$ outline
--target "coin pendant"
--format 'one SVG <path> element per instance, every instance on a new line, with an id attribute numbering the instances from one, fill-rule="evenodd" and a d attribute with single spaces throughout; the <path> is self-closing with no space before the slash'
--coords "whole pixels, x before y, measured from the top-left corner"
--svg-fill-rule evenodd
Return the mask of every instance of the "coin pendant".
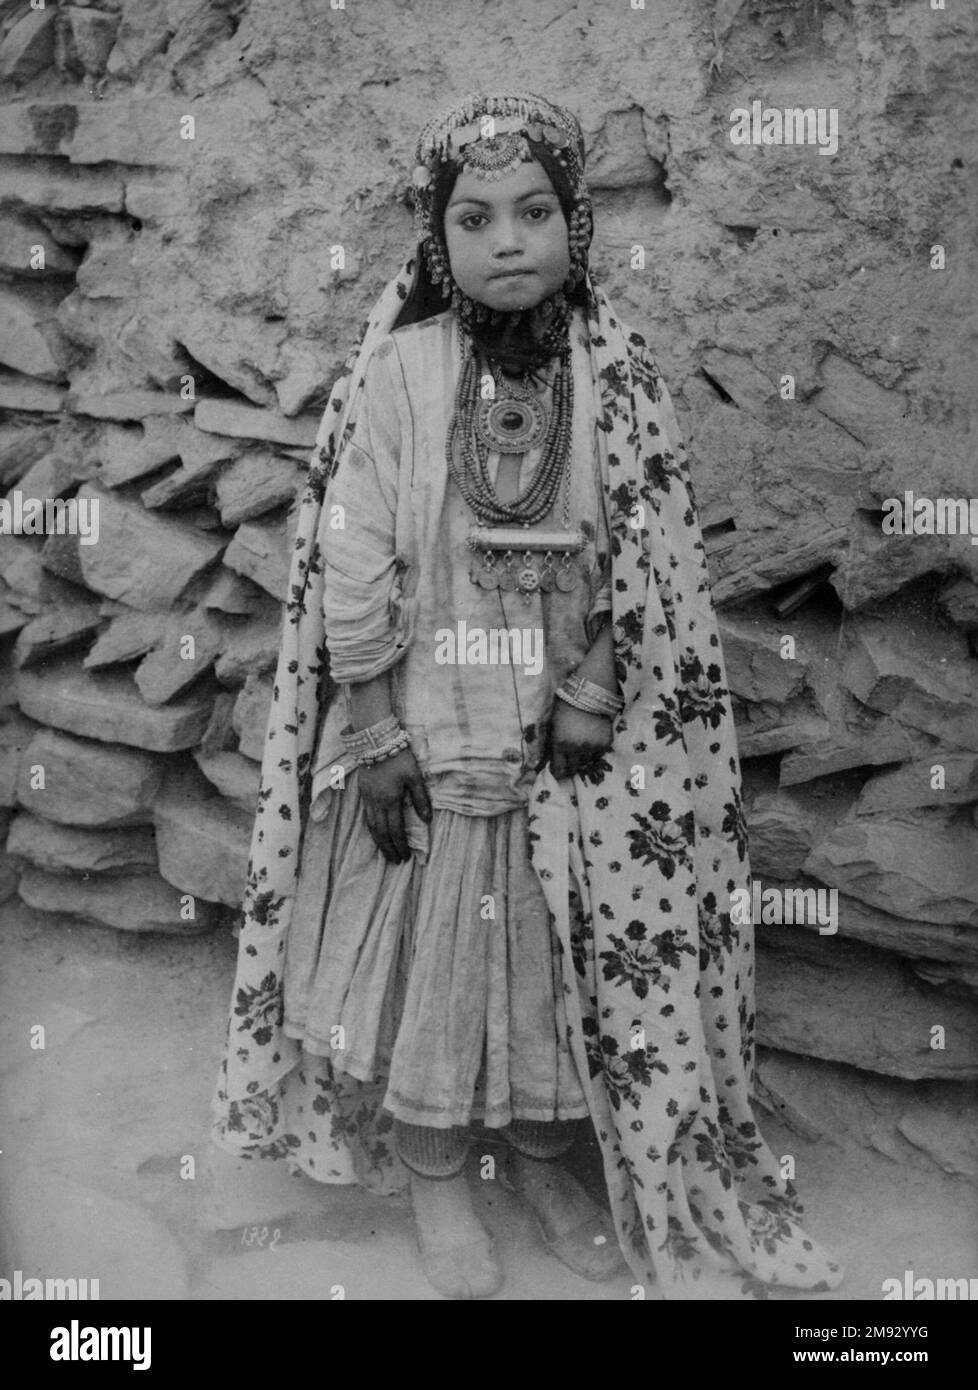
<path id="1" fill-rule="evenodd" d="M 498 568 L 494 565 L 487 565 L 483 562 L 473 562 L 470 567 L 470 581 L 483 589 L 494 589 L 498 587 Z"/>
<path id="2" fill-rule="evenodd" d="M 557 571 L 555 578 L 556 587 L 562 592 L 569 592 L 574 589 L 577 581 L 577 575 L 573 568 L 562 568 Z"/>
<path id="3" fill-rule="evenodd" d="M 503 569 L 499 574 L 498 583 L 498 587 L 505 592 L 512 592 L 516 590 L 517 586 L 517 578 L 515 573 L 509 569 Z"/>

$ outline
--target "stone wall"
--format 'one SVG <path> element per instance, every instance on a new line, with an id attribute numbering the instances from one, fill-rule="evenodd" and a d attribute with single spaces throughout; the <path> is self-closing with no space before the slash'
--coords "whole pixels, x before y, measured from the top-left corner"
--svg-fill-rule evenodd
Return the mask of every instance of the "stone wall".
<path id="1" fill-rule="evenodd" d="M 760 926 L 761 1041 L 784 1052 L 909 1081 L 956 1085 L 978 1074 L 972 1011 L 978 982 L 978 550 L 965 535 L 885 535 L 884 504 L 889 497 L 966 498 L 978 490 L 968 432 L 973 341 L 976 111 L 969 92 L 975 45 L 957 4 L 784 0 L 600 0 L 476 3 L 297 0 L 98 0 L 86 5 L 0 1 L 0 487 L 24 497 L 99 500 L 100 538 L 21 535 L 0 538 L 0 627 L 4 683 L 0 802 L 6 845 L 0 888 L 42 911 L 72 913 L 125 931 L 202 931 L 223 924 L 240 897 L 288 561 L 290 516 L 329 387 L 367 307 L 410 245 L 409 148 L 424 117 L 471 87 L 531 88 L 572 102 L 586 129 L 598 230 L 591 263 L 624 316 L 651 335 L 688 437 L 737 708 L 756 874 L 764 887 L 837 889 L 838 933 L 807 925 Z M 732 143 L 731 111 L 753 104 L 838 111 L 838 146 Z"/>

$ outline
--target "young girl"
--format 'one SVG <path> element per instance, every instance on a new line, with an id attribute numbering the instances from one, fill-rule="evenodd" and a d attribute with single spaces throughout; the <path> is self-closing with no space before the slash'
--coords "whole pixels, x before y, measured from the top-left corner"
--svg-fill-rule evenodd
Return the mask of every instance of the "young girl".
<path id="1" fill-rule="evenodd" d="M 486 1297 L 503 1282 L 496 1250 L 472 1209 L 464 1168 L 476 1126 L 507 1141 L 509 1185 L 526 1201 L 552 1254 L 586 1279 L 625 1271 L 669 1297 L 762 1296 L 767 1282 L 823 1290 L 840 1282 L 840 1268 L 798 1228 L 795 1196 L 756 1129 L 750 1107 L 754 1023 L 752 934 L 731 921 L 730 895 L 750 880 L 736 746 L 709 584 L 686 463 L 668 396 L 643 337 L 624 328 L 587 271 L 592 222 L 580 125 L 571 113 L 531 94 L 472 97 L 421 132 L 413 181 L 418 249 L 381 297 L 326 409 L 302 505 L 266 749 L 226 1053 L 217 1097 L 217 1138 L 238 1152 L 282 1157 L 320 1181 L 359 1181 L 384 1194 L 410 1186 L 424 1271 L 446 1296 Z M 594 1204 L 561 1161 L 585 1120 L 593 1125 L 603 1156 L 611 1214 Z"/>

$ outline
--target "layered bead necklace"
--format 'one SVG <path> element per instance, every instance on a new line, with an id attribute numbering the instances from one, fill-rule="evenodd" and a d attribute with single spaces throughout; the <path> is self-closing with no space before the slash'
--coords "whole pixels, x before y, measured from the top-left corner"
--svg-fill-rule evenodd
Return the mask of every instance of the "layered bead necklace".
<path id="1" fill-rule="evenodd" d="M 534 591 L 572 590 L 581 576 L 573 558 L 585 545 L 581 531 L 570 529 L 569 462 L 573 411 L 573 381 L 567 347 L 559 356 L 552 386 L 552 407 L 549 411 L 530 384 L 530 373 L 525 373 L 522 382 L 509 381 L 496 365 L 481 371 L 475 349 L 463 347 L 463 358 L 446 445 L 447 466 L 463 497 L 479 521 L 469 529 L 468 546 L 479 554 L 469 574 L 481 588 L 519 592 L 528 603 Z M 507 503 L 499 499 L 489 475 L 488 453 L 520 455 L 543 445 L 542 457 L 525 489 L 513 500 Z M 545 529 L 537 526 L 554 508 L 563 482 L 562 529 Z M 481 383 L 492 381 L 491 391 L 484 395 Z"/>

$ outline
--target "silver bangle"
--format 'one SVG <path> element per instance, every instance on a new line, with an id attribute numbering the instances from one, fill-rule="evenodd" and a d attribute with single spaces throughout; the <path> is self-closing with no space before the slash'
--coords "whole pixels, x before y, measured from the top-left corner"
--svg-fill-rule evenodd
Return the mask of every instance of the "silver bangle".
<path id="1" fill-rule="evenodd" d="M 388 759 L 409 748 L 410 744 L 406 733 L 401 729 L 396 736 L 377 748 L 361 751 L 358 757 L 359 766 L 370 766 Z"/>
<path id="2" fill-rule="evenodd" d="M 586 712 L 613 718 L 624 709 L 624 700 L 591 681 L 579 676 L 569 676 L 557 690 L 556 695 L 572 706 Z"/>
<path id="3" fill-rule="evenodd" d="M 605 718 L 612 719 L 615 715 L 610 711 L 592 707 L 586 703 L 581 701 L 562 690 L 558 689 L 555 693 L 556 698 L 561 700 L 570 706 L 583 712 Z"/>
<path id="4" fill-rule="evenodd" d="M 392 714 L 377 722 L 361 730 L 341 733 L 341 737 L 345 750 L 351 753 L 374 750 L 384 746 L 394 737 L 403 732 L 397 718 Z"/>

